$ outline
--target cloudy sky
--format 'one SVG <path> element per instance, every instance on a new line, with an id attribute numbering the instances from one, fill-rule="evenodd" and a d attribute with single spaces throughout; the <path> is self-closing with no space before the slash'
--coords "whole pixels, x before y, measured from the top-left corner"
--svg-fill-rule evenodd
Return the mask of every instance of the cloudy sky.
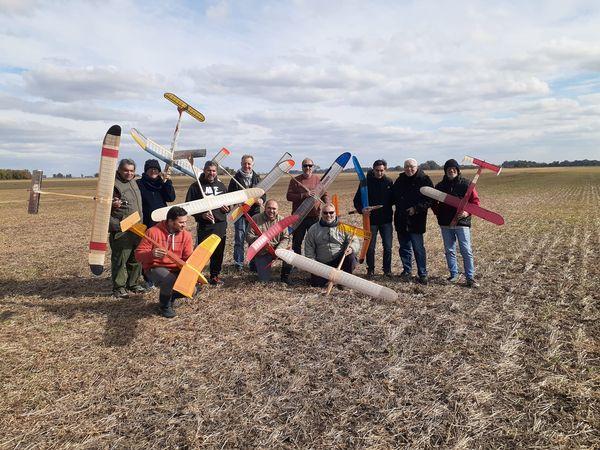
<path id="1" fill-rule="evenodd" d="M 47 173 L 91 174 L 97 171 L 101 140 L 110 124 L 119 124 L 124 129 L 120 153 L 142 163 L 147 157 L 128 134 L 132 127 L 168 147 L 177 118 L 175 107 L 163 98 L 163 92 L 173 92 L 206 115 L 205 123 L 183 116 L 179 147 L 207 148 L 209 156 L 225 145 L 233 154 L 227 165 L 236 166 L 242 153 L 255 154 L 259 170 L 269 169 L 285 150 L 299 160 L 308 155 L 325 167 L 342 151 L 353 151 L 365 166 L 383 156 L 393 166 L 410 157 L 441 162 L 467 154 L 496 162 L 513 159 L 544 161 L 600 158 L 600 3 L 596 1 L 338 1 L 136 1 L 0 0 L 0 168 L 41 168 Z"/>

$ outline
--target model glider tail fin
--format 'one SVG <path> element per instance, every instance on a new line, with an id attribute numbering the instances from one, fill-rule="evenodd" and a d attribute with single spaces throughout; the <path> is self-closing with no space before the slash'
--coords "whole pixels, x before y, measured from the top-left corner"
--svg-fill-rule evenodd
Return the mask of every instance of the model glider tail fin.
<path id="1" fill-rule="evenodd" d="M 28 214 L 37 214 L 39 209 L 40 197 L 40 193 L 43 175 L 43 172 L 39 170 L 34 170 L 32 174 L 28 206 Z"/>
<path id="2" fill-rule="evenodd" d="M 190 299 L 194 295 L 195 286 L 199 279 L 202 284 L 207 284 L 207 279 L 200 273 L 221 241 L 219 236 L 212 234 L 199 244 L 183 266 L 175 283 L 173 289 Z"/>
<path id="3" fill-rule="evenodd" d="M 499 175 L 503 167 L 495 165 L 480 159 L 469 156 L 465 156 L 463 159 L 462 163 L 465 164 L 472 164 L 492 171 L 496 173 L 496 175 Z"/>
<path id="4" fill-rule="evenodd" d="M 177 150 L 173 152 L 173 160 L 180 160 L 182 159 L 187 160 L 190 158 L 198 158 L 206 156 L 206 149 L 192 149 L 188 150 Z"/>
<path id="5" fill-rule="evenodd" d="M 348 234 L 352 234 L 360 238 L 364 239 L 368 237 L 370 239 L 371 235 L 370 231 L 365 230 L 361 228 L 356 227 L 352 225 L 341 222 L 339 222 L 337 227 L 342 231 Z"/>
<path id="6" fill-rule="evenodd" d="M 219 164 L 221 160 L 230 155 L 231 153 L 227 148 L 223 147 L 212 160 L 214 163 Z"/>

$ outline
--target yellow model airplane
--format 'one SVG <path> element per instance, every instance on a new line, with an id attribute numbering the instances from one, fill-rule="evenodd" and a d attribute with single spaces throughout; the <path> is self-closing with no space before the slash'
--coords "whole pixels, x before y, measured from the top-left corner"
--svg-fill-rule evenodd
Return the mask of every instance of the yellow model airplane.
<path id="1" fill-rule="evenodd" d="M 181 270 L 177 279 L 173 287 L 174 290 L 189 298 L 193 296 L 196 284 L 200 281 L 203 285 L 208 283 L 201 272 L 204 267 L 219 244 L 221 240 L 219 236 L 212 234 L 199 244 L 187 261 L 184 261 L 176 255 L 146 235 L 146 226 L 141 222 L 140 213 L 136 212 L 121 221 L 121 228 L 122 232 L 129 231 L 141 237 L 150 241 L 153 245 L 166 251 L 166 256 L 174 262 Z"/>

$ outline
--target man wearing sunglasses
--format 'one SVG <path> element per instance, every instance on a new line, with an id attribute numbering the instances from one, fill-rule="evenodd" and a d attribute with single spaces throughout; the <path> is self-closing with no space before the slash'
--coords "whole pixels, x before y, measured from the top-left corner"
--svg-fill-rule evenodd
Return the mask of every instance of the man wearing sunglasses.
<path id="1" fill-rule="evenodd" d="M 304 200 L 310 196 L 314 196 L 314 191 L 319 183 L 320 179 L 317 175 L 313 174 L 314 164 L 311 159 L 305 158 L 302 162 L 302 173 L 294 178 L 294 180 L 290 180 L 286 197 L 288 201 L 292 201 L 292 213 L 294 213 Z M 321 206 L 321 202 L 315 200 L 315 205 L 305 218 L 296 228 L 293 234 L 292 241 L 292 249 L 296 254 L 301 254 L 302 243 L 308 229 L 319 220 L 319 214 Z M 324 203 L 328 201 L 328 194 L 324 193 L 321 199 Z"/>
<path id="2" fill-rule="evenodd" d="M 334 204 L 327 203 L 322 207 L 321 218 L 318 222 L 311 226 L 306 235 L 304 253 L 306 257 L 313 259 L 333 267 L 337 267 L 344 254 L 347 254 L 343 263 L 341 269 L 348 273 L 352 273 L 357 265 L 357 254 L 360 248 L 360 244 L 358 238 L 339 229 Z M 318 287 L 322 287 L 326 285 L 328 280 L 311 274 L 311 286 Z"/>

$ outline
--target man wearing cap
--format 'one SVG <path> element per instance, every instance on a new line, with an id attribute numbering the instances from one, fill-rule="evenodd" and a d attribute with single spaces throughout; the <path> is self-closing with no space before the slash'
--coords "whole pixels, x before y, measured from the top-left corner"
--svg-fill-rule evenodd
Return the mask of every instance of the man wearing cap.
<path id="1" fill-rule="evenodd" d="M 309 158 L 305 158 L 302 162 L 302 173 L 290 181 L 286 197 L 288 201 L 292 202 L 292 214 L 295 212 L 305 199 L 313 195 L 315 190 L 321 180 L 317 175 L 313 174 L 314 162 Z M 294 229 L 292 240 L 292 249 L 296 254 L 301 254 L 302 243 L 308 229 L 319 220 L 319 214 L 322 203 L 315 199 L 315 205 L 300 224 Z M 328 202 L 328 194 L 324 193 L 321 198 L 324 202 Z"/>
<path id="2" fill-rule="evenodd" d="M 450 225 L 457 211 L 454 207 L 438 202 L 434 202 L 432 209 L 437 217 L 441 230 L 447 263 L 450 274 L 448 281 L 455 284 L 459 278 L 459 274 L 456 256 L 456 245 L 457 241 L 462 256 L 467 287 L 477 287 L 474 278 L 475 272 L 470 233 L 471 221 L 471 215 L 465 211 L 462 212 L 455 227 Z M 440 191 L 460 198 L 464 197 L 471 181 L 461 176 L 460 166 L 456 160 L 450 158 L 444 165 L 444 177 L 434 188 Z M 481 204 L 477 192 L 473 189 L 467 202 L 477 205 Z"/>
<path id="3" fill-rule="evenodd" d="M 381 205 L 381 208 L 373 210 L 370 214 L 370 229 L 372 237 L 366 254 L 367 272 L 367 278 L 371 278 L 374 274 L 375 270 L 375 250 L 377 239 L 377 232 L 381 236 L 383 248 L 383 271 L 385 276 L 391 276 L 392 252 L 393 230 L 392 220 L 393 210 L 392 188 L 393 182 L 390 178 L 385 175 L 387 168 L 387 161 L 380 159 L 374 162 L 371 169 L 367 174 L 368 201 L 370 206 L 376 206 Z M 360 187 L 360 185 L 355 194 L 353 201 L 354 206 L 359 213 L 363 214 Z"/>
<path id="4" fill-rule="evenodd" d="M 411 279 L 413 252 L 417 268 L 418 282 L 422 284 L 428 284 L 426 261 L 426 253 L 423 236 L 426 231 L 427 212 L 431 204 L 430 200 L 420 193 L 420 188 L 424 186 L 433 187 L 432 179 L 419 168 L 416 159 L 410 158 L 404 162 L 404 172 L 400 173 L 393 186 L 393 198 L 395 206 L 394 222 L 400 246 L 399 252 L 403 267 L 403 271 L 400 276 L 403 281 L 407 281 Z"/>
<path id="5" fill-rule="evenodd" d="M 141 178 L 136 180 L 141 194 L 143 214 L 143 222 L 148 228 L 153 226 L 157 223 L 151 219 L 151 215 L 154 210 L 167 206 L 167 202 L 172 202 L 176 199 L 176 194 L 171 180 L 169 175 L 161 172 L 160 166 L 158 160 L 154 159 L 148 159 L 144 165 L 144 172 Z"/>

